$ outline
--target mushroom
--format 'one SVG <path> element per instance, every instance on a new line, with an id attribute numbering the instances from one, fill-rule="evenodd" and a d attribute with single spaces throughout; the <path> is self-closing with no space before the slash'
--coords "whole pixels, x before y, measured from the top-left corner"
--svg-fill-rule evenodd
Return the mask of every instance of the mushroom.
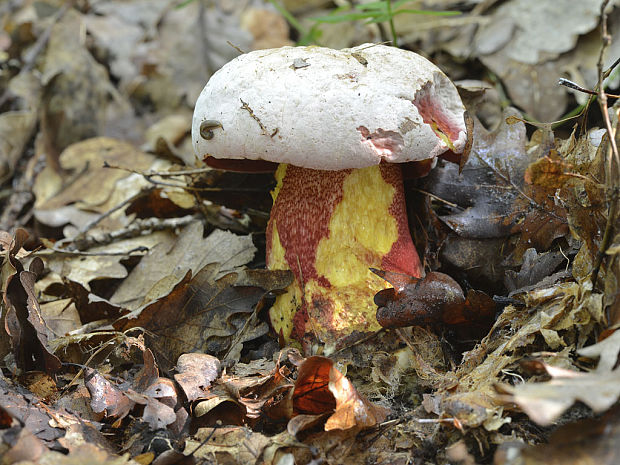
<path id="1" fill-rule="evenodd" d="M 353 333 L 379 330 L 373 296 L 388 285 L 368 268 L 377 268 L 421 277 L 424 271 L 409 232 L 400 163 L 416 162 L 427 170 L 439 154 L 455 162 L 469 144 L 464 117 L 465 110 L 454 85 L 437 66 L 413 52 L 382 45 L 366 44 L 342 51 L 319 47 L 287 47 L 249 52 L 228 63 L 212 76 L 196 102 L 192 132 L 195 152 L 213 167 L 252 170 L 252 163 L 276 162 L 276 186 L 272 193 L 274 202 L 267 229 L 267 266 L 271 269 L 291 269 L 296 279 L 285 294 L 279 296 L 270 311 L 271 324 L 285 341 L 293 339 L 306 343 L 319 342 L 333 348 L 338 340 Z"/>

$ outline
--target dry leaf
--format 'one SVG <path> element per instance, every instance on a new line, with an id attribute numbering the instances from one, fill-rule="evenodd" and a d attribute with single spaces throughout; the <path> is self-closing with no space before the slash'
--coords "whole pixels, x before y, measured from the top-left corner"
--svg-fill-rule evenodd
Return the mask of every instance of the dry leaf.
<path id="1" fill-rule="evenodd" d="M 177 237 L 170 235 L 151 249 L 119 287 L 110 300 L 113 303 L 120 304 L 134 311 L 138 307 L 166 296 L 186 273 L 189 269 L 195 274 L 208 263 L 221 263 L 218 277 L 247 263 L 252 259 L 256 250 L 250 236 L 239 236 L 226 231 L 216 230 L 206 237 L 203 237 L 203 223 L 196 221 L 186 226 Z"/>
<path id="2" fill-rule="evenodd" d="M 602 412 L 614 405 L 620 396 L 620 368 L 613 371 L 585 373 L 562 369 L 544 364 L 544 369 L 552 377 L 552 381 L 541 383 L 524 383 L 513 387 L 509 386 L 502 386 L 502 390 L 512 394 L 511 400 L 517 404 L 532 420 L 541 425 L 548 425 L 554 422 L 560 415 L 577 401 L 581 401 L 587 405 L 596 413 Z"/>
<path id="3" fill-rule="evenodd" d="M 123 317 L 114 324 L 115 328 L 122 331 L 138 326 L 147 330 L 147 344 L 154 349 L 162 366 L 171 367 L 181 354 L 189 352 L 202 352 L 214 354 L 234 360 L 239 358 L 242 343 L 267 333 L 267 326 L 252 317 L 257 304 L 267 292 L 284 289 L 291 281 L 291 272 L 285 271 L 249 270 L 229 273 L 217 279 L 220 274 L 220 264 L 212 264 L 204 267 L 193 278 L 190 270 L 175 286 L 171 292 Z"/>
<path id="4" fill-rule="evenodd" d="M 208 354 L 194 353 L 188 353 L 180 356 L 177 361 L 176 368 L 178 373 L 173 376 L 183 390 L 189 402 L 191 402 L 204 396 L 213 382 L 219 377 L 221 367 L 218 359 Z"/>
<path id="5" fill-rule="evenodd" d="M 324 425 L 325 431 L 337 430 L 344 430 L 352 428 L 369 428 L 383 421 L 387 416 L 389 410 L 383 407 L 375 406 L 358 394 L 351 382 L 335 368 L 332 361 L 326 357 L 314 356 L 304 360 L 300 366 L 293 396 L 293 408 L 295 413 L 319 415 L 326 413 L 333 412 Z"/>

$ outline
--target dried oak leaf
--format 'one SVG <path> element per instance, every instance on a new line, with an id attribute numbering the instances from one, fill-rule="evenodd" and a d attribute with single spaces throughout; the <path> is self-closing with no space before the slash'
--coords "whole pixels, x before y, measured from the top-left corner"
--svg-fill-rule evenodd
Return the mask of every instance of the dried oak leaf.
<path id="1" fill-rule="evenodd" d="M 237 358 L 243 343 L 265 334 L 269 328 L 257 320 L 255 310 L 257 305 L 268 292 L 285 289 L 292 280 L 291 271 L 247 270 L 229 273 L 215 280 L 220 268 L 218 264 L 211 264 L 204 267 L 194 277 L 190 271 L 177 283 L 169 294 L 140 308 L 118 320 L 114 325 L 117 330 L 124 331 L 133 327 L 141 327 L 147 330 L 147 345 L 155 349 L 156 354 L 160 357 L 159 363 L 172 367 L 181 354 L 191 352 L 209 353 L 221 357 Z"/>
<path id="2" fill-rule="evenodd" d="M 496 386 L 500 391 L 511 395 L 510 400 L 518 405 L 532 420 L 541 425 L 549 425 L 577 401 L 581 401 L 597 413 L 603 412 L 615 404 L 620 396 L 620 368 L 613 371 L 585 373 L 554 367 L 547 364 L 542 364 L 547 374 L 552 377 L 551 381 L 540 383 L 526 383 L 515 386 L 501 385 Z"/>
<path id="3" fill-rule="evenodd" d="M 252 431 L 246 427 L 220 427 L 215 429 L 210 427 L 208 428 L 200 428 L 192 438 L 185 441 L 184 455 L 191 455 L 200 460 L 211 463 L 214 459 L 219 464 L 235 465 L 240 464 L 260 464 L 277 463 L 273 456 L 279 447 L 294 447 L 300 444 L 285 432 L 271 437 Z"/>
<path id="4" fill-rule="evenodd" d="M 377 313 L 377 320 L 383 327 L 392 328 L 411 326 L 470 325 L 475 325 L 491 322 L 495 314 L 495 305 L 492 299 L 480 291 L 470 290 L 466 299 L 460 286 L 448 275 L 437 272 L 428 272 L 424 278 L 416 278 L 400 273 L 371 269 L 395 287 L 379 291 L 375 297 L 375 302 L 378 306 Z"/>
<path id="5" fill-rule="evenodd" d="M 313 356 L 305 359 L 299 368 L 298 375 L 293 395 L 293 411 L 297 414 L 320 416 L 327 413 L 331 413 L 324 426 L 325 431 L 338 430 L 344 430 L 352 428 L 368 428 L 376 425 L 386 418 L 389 410 L 383 407 L 374 405 L 360 395 L 348 379 L 334 367 L 334 362 L 326 357 L 318 356 Z"/>
<path id="6" fill-rule="evenodd" d="M 85 368 L 85 384 L 89 391 L 91 396 L 91 406 L 94 412 L 100 413 L 105 411 L 106 416 L 118 418 L 124 418 L 131 410 L 135 404 L 135 402 L 126 397 L 123 392 L 94 369 Z"/>
<path id="7" fill-rule="evenodd" d="M 44 407 L 36 396 L 22 387 L 9 381 L 0 376 L 0 404 L 5 411 L 22 425 L 27 430 L 35 433 L 37 437 L 48 444 L 52 443 L 59 438 L 63 436 L 64 432 L 62 429 L 52 427 L 50 424 L 51 416 L 59 413 L 51 407 Z M 78 421 L 76 416 L 75 420 Z"/>
<path id="8" fill-rule="evenodd" d="M 237 363 L 231 370 L 231 374 L 225 374 L 201 397 L 205 400 L 196 404 L 194 411 L 196 415 L 200 417 L 200 426 L 216 424 L 217 419 L 226 424 L 253 424 L 259 419 L 270 421 L 279 421 L 290 418 L 292 414 L 289 394 L 293 388 L 293 384 L 287 377 L 290 373 L 287 367 L 264 360 L 254 360 L 250 364 Z"/>
<path id="9" fill-rule="evenodd" d="M 510 108 L 504 111 L 501 125 L 490 133 L 477 120 L 474 125 L 474 143 L 469 160 L 459 176 L 459 166 L 447 163 L 440 164 L 423 180 L 423 189 L 450 203 L 444 205 L 439 218 L 459 236 L 471 239 L 483 239 L 503 237 L 509 235 L 515 219 L 510 218 L 514 201 L 519 195 L 519 189 L 523 183 L 523 173 L 529 162 L 526 150 L 526 131 L 523 123 L 507 124 L 505 119 L 519 114 L 515 110 Z"/>
<path id="10" fill-rule="evenodd" d="M 43 62 L 44 91 L 40 127 L 49 165 L 58 169 L 57 160 L 58 154 L 66 147 L 73 143 L 102 133 L 107 96 L 111 86 L 106 69 L 94 59 L 83 40 L 84 28 L 82 17 L 75 9 L 69 9 L 52 27 Z"/>
<path id="11" fill-rule="evenodd" d="M 598 358 L 599 360 L 596 370 L 596 372 L 610 372 L 616 365 L 618 360 L 618 356 L 620 352 L 620 331 L 616 330 L 609 336 L 597 343 L 577 350 L 577 353 L 582 356 L 590 358 Z"/>
<path id="12" fill-rule="evenodd" d="M 206 265 L 212 263 L 220 263 L 221 267 L 215 279 L 242 266 L 252 260 L 256 250 L 250 236 L 240 236 L 227 231 L 216 229 L 204 238 L 204 226 L 199 220 L 186 225 L 178 234 L 168 234 L 150 248 L 149 253 L 144 256 L 119 287 L 110 299 L 112 303 L 120 305 L 133 311 L 150 301 L 154 301 L 169 294 L 177 283 L 190 269 L 194 275 Z"/>
<path id="13" fill-rule="evenodd" d="M 189 403 L 204 396 L 213 382 L 219 377 L 221 368 L 220 362 L 217 358 L 207 354 L 199 353 L 188 353 L 180 356 L 177 361 L 176 368 L 178 373 L 173 376 L 184 392 Z"/>
<path id="14" fill-rule="evenodd" d="M 179 414 L 181 418 L 186 417 L 181 410 L 175 411 L 177 402 L 177 393 L 174 384 L 170 379 L 159 377 L 159 372 L 150 349 L 144 349 L 143 353 L 144 365 L 133 380 L 130 387 L 126 386 L 122 388 L 111 383 L 95 370 L 88 367 L 85 371 L 85 384 L 91 394 L 91 406 L 95 412 L 105 412 L 107 416 L 123 419 L 133 408 L 136 404 L 145 405 L 141 418 L 155 430 L 163 428 L 176 422 Z"/>
<path id="15" fill-rule="evenodd" d="M 63 277 L 62 283 L 54 283 L 46 288 L 44 292 L 46 295 L 58 297 L 62 299 L 72 299 L 78 314 L 80 322 L 83 324 L 101 320 L 114 320 L 128 312 L 121 306 L 113 304 L 107 300 L 91 292 L 80 283 Z"/>
<path id="16" fill-rule="evenodd" d="M 555 239 L 566 236 L 569 232 L 566 208 L 556 201 L 555 197 L 556 189 L 542 185 L 526 183 L 523 189 L 524 195 L 517 198 L 514 205 L 514 211 L 511 215 L 515 218 L 522 217 L 522 221 L 516 223 L 511 232 L 520 233 L 520 239 L 514 252 L 515 256 L 520 257 L 524 254 L 526 250 L 532 247 L 539 251 L 547 251 Z"/>
<path id="17" fill-rule="evenodd" d="M 553 432 L 548 443 L 526 446 L 515 447 L 514 443 L 501 445 L 495 457 L 495 465 L 506 465 L 510 463 L 522 463 L 526 465 L 583 465 L 587 464 L 610 465 L 616 465 L 620 456 L 620 443 L 617 439 L 620 434 L 620 409 L 616 407 L 601 417 L 594 419 L 587 419 L 564 425 Z"/>
<path id="18" fill-rule="evenodd" d="M 68 454 L 50 450 L 44 453 L 36 463 L 42 463 L 60 465 L 81 465 L 87 463 L 90 465 L 138 465 L 138 462 L 130 458 L 128 453 L 122 456 L 109 452 L 95 444 L 91 443 L 85 443 L 70 449 Z"/>
<path id="19" fill-rule="evenodd" d="M 61 361 L 49 351 L 48 331 L 42 317 L 34 286 L 37 277 L 43 270 L 43 263 L 40 258 L 36 258 L 31 262 L 29 271 L 25 271 L 22 264 L 17 257 L 18 252 L 28 236 L 25 230 L 17 229 L 12 245 L 7 252 L 7 260 L 15 271 L 7 280 L 4 296 L 4 300 L 7 310 L 5 321 L 5 327 L 11 338 L 12 347 L 15 357 L 17 366 L 24 371 L 43 371 L 47 373 L 53 373 L 61 369 Z"/>

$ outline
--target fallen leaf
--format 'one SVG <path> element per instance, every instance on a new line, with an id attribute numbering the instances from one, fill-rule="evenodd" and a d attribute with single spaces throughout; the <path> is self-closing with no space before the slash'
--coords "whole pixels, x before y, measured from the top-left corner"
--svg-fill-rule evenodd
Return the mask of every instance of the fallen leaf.
<path id="1" fill-rule="evenodd" d="M 459 167 L 449 163 L 440 164 L 424 179 L 423 186 L 425 190 L 450 203 L 454 206 L 444 206 L 439 216 L 455 233 L 464 238 L 475 239 L 503 237 L 509 234 L 514 222 L 510 215 L 514 201 L 520 194 L 518 190 L 523 184 L 523 174 L 529 162 L 525 147 L 526 141 L 525 124 L 507 124 L 505 119 L 518 114 L 516 110 L 508 108 L 504 112 L 500 126 L 490 133 L 476 120 L 474 128 L 474 143 L 469 160 L 459 177 Z"/>
<path id="2" fill-rule="evenodd" d="M 193 438 L 185 441 L 184 455 L 191 454 L 198 459 L 211 460 L 214 456 L 217 463 L 226 464 L 256 464 L 263 463 L 261 457 L 268 446 L 278 444 L 282 447 L 294 444 L 294 440 L 286 433 L 270 437 L 258 432 L 254 432 L 246 427 L 220 427 L 218 428 L 202 428 L 197 431 Z"/>
<path id="3" fill-rule="evenodd" d="M 191 352 L 203 352 L 238 359 L 243 342 L 253 339 L 267 333 L 267 326 L 252 318 L 257 304 L 268 292 L 284 289 L 291 281 L 291 273 L 287 271 L 249 270 L 228 273 L 217 279 L 220 274 L 220 264 L 213 264 L 203 267 L 194 277 L 190 271 L 175 285 L 171 292 L 119 319 L 114 325 L 117 330 L 124 331 L 133 327 L 140 327 L 147 330 L 147 344 L 155 350 L 160 365 L 172 367 L 181 354 Z"/>
<path id="4" fill-rule="evenodd" d="M 313 356 L 305 359 L 299 368 L 298 375 L 293 395 L 293 409 L 296 414 L 305 414 L 320 415 L 333 412 L 326 422 L 324 427 L 325 431 L 338 430 L 344 430 L 352 428 L 369 428 L 383 421 L 387 416 L 389 410 L 383 407 L 375 406 L 358 394 L 355 388 L 347 378 L 334 367 L 333 361 L 325 357 Z"/>
<path id="5" fill-rule="evenodd" d="M 620 331 L 614 331 L 613 333 L 601 341 L 597 343 L 577 350 L 577 353 L 582 356 L 590 358 L 597 358 L 599 359 L 596 372 L 609 372 L 616 366 L 618 359 L 618 355 L 620 352 Z"/>
<path id="6" fill-rule="evenodd" d="M 559 252 L 549 252 L 538 254 L 535 248 L 528 248 L 523 255 L 523 262 L 519 271 L 507 270 L 505 276 L 504 281 L 507 289 L 513 293 L 519 290 L 523 291 L 532 286 L 533 286 L 552 274 L 557 267 L 567 259 Z"/>
<path id="7" fill-rule="evenodd" d="M 125 200 L 149 183 L 141 177 L 119 169 L 105 168 L 104 163 L 115 166 L 126 167 L 137 171 L 146 172 L 155 161 L 153 156 L 142 152 L 125 142 L 103 137 L 97 137 L 78 142 L 69 146 L 59 156 L 59 166 L 65 171 L 75 173 L 66 185 L 53 179 L 53 174 L 46 170 L 42 171 L 36 179 L 33 189 L 37 197 L 35 205 L 35 214 L 41 214 L 43 220 L 45 212 L 70 205 L 83 210 L 103 213 Z M 110 225 L 119 224 L 118 220 Z M 92 189 L 95 184 L 98 189 Z M 75 226 L 82 227 L 82 223 Z M 122 180 L 126 183 L 124 187 Z"/>
<path id="8" fill-rule="evenodd" d="M 106 416 L 117 418 L 124 418 L 131 410 L 135 403 L 131 400 L 119 389 L 95 370 L 86 367 L 85 372 L 85 384 L 89 391 L 91 396 L 91 406 L 94 412 L 105 412 Z"/>
<path id="9" fill-rule="evenodd" d="M 189 402 L 191 402 L 204 396 L 213 382 L 219 377 L 221 366 L 217 358 L 207 354 L 197 353 L 182 354 L 178 359 L 176 366 L 177 373 L 173 376 L 183 390 Z"/>
<path id="10" fill-rule="evenodd" d="M 524 444 L 516 448 L 508 443 L 501 444 L 499 451 L 495 455 L 494 465 L 506 465 L 520 462 L 524 465 L 585 465 L 589 464 L 610 465 L 616 464 L 620 455 L 620 450 L 617 439 L 620 429 L 620 415 L 617 407 L 599 418 L 582 420 L 563 425 L 552 433 L 548 443 L 533 445 Z"/>
<path id="11" fill-rule="evenodd" d="M 532 420 L 541 425 L 550 425 L 565 411 L 577 401 L 581 401 L 597 413 L 603 412 L 615 404 L 620 396 L 620 368 L 613 371 L 586 373 L 563 369 L 544 364 L 545 371 L 552 377 L 551 381 L 540 383 L 525 383 L 515 386 L 500 386 L 501 390 L 511 394 L 511 401 L 515 402 Z"/>
<path id="12" fill-rule="evenodd" d="M 69 9 L 52 28 L 43 63 L 43 82 L 45 86 L 43 101 L 43 113 L 41 119 L 41 126 L 48 163 L 59 173 L 58 156 L 65 148 L 73 143 L 98 135 L 102 128 L 106 98 L 111 86 L 105 68 L 95 60 L 86 48 L 83 31 L 84 27 L 82 16 L 74 9 Z"/>
<path id="13" fill-rule="evenodd" d="M 440 327 L 444 325 L 476 326 L 481 324 L 487 326 L 492 320 L 495 314 L 495 305 L 491 298 L 479 291 L 469 290 L 466 299 L 460 286 L 448 275 L 437 272 L 428 272 L 424 278 L 414 278 L 401 273 L 389 272 L 371 269 L 375 273 L 396 287 L 382 290 L 375 295 L 375 303 L 378 307 L 377 312 L 377 320 L 384 328 L 397 328 L 411 326 L 425 326 Z"/>
<path id="14" fill-rule="evenodd" d="M 4 294 L 4 301 L 7 308 L 5 320 L 5 327 L 11 338 L 13 352 L 15 356 L 17 366 L 24 371 L 39 370 L 48 373 L 57 372 L 61 367 L 61 361 L 49 350 L 49 332 L 42 317 L 34 286 L 38 275 L 42 273 L 44 265 L 40 258 L 36 258 L 31 262 L 29 271 L 25 271 L 21 263 L 16 256 L 28 236 L 25 230 L 17 229 L 11 249 L 7 251 L 7 258 L 16 273 L 8 277 Z"/>
<path id="15" fill-rule="evenodd" d="M 16 438 L 14 443 L 10 445 L 10 449 L 3 452 L 3 461 L 10 464 L 15 463 L 39 463 L 39 461 L 43 455 L 48 449 L 43 442 L 39 439 L 30 431 L 26 428 L 22 428 Z"/>
<path id="16" fill-rule="evenodd" d="M 33 433 L 48 446 L 54 445 L 56 440 L 64 435 L 64 430 L 51 426 L 50 422 L 53 416 L 60 416 L 60 413 L 53 407 L 48 407 L 43 405 L 38 398 L 21 386 L 14 384 L 0 376 L 0 404 L 5 411 L 13 418 L 25 429 Z M 73 419 L 75 422 L 79 421 L 78 417 L 74 415 Z"/>
<path id="17" fill-rule="evenodd" d="M 220 263 L 218 277 L 247 263 L 252 259 L 256 250 L 250 236 L 238 236 L 227 231 L 217 230 L 203 238 L 204 227 L 201 222 L 195 221 L 186 226 L 178 236 L 170 235 L 152 248 L 119 287 L 110 299 L 112 303 L 119 304 L 132 310 L 168 295 L 183 276 L 190 270 L 195 274 L 206 265 L 212 263 Z"/>
<path id="18" fill-rule="evenodd" d="M 377 320 L 382 327 L 393 328 L 411 326 L 430 326 L 443 323 L 452 318 L 464 306 L 465 298 L 459 285 L 450 276 L 437 272 L 430 272 L 422 279 L 411 277 L 409 282 L 400 289 L 390 288 L 379 291 L 375 296 L 374 301 L 377 306 Z M 373 272 L 394 285 L 391 280 L 392 276 L 401 273 L 385 272 L 372 269 Z"/>

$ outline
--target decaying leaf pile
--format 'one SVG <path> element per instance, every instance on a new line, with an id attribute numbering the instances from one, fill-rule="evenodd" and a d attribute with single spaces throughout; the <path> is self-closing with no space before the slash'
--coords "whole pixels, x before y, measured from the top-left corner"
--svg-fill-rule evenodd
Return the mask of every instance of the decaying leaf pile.
<path id="1" fill-rule="evenodd" d="M 244 50 L 284 46 L 311 37 L 317 44 L 338 48 L 389 39 L 389 23 L 335 18 L 331 1 L 247 1 L 106 0 L 10 0 L 0 4 L 0 237 L 2 297 L 0 339 L 0 463 L 156 463 L 296 464 L 385 463 L 540 464 L 619 463 L 620 325 L 619 132 L 618 74 L 620 5 L 600 0 L 391 2 L 394 9 L 454 10 L 462 14 L 446 16 L 397 14 L 393 24 L 400 46 L 427 54 L 454 79 L 475 122 L 472 154 L 464 168 L 440 162 L 430 175 L 405 185 L 413 235 L 427 270 L 440 270 L 457 280 L 467 294 L 459 310 L 442 316 L 412 314 L 412 326 L 368 334 L 327 357 L 281 346 L 265 315 L 275 296 L 292 282 L 291 272 L 264 270 L 264 233 L 270 207 L 271 175 L 210 171 L 194 156 L 189 135 L 193 103 L 210 74 Z M 396 290 L 382 291 L 378 303 L 407 313 L 418 287 L 407 279 L 377 270 Z M 559 77 L 570 79 L 599 97 L 556 84 Z M 577 108 L 560 126 L 535 122 L 557 120 Z"/>

